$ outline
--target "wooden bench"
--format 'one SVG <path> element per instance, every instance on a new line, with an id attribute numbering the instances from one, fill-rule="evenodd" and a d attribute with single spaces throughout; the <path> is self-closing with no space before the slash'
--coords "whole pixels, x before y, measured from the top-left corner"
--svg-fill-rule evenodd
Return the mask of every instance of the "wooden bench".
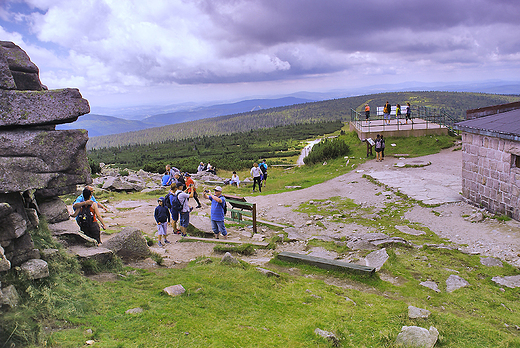
<path id="1" fill-rule="evenodd" d="M 235 196 L 227 194 L 222 194 L 226 200 L 226 202 L 230 204 L 232 208 L 230 210 L 231 218 L 225 217 L 228 220 L 234 221 L 239 223 L 250 224 L 250 223 L 243 220 L 243 215 L 248 216 L 252 218 L 252 223 L 253 233 L 257 233 L 256 203 L 248 203 L 244 197 Z"/>

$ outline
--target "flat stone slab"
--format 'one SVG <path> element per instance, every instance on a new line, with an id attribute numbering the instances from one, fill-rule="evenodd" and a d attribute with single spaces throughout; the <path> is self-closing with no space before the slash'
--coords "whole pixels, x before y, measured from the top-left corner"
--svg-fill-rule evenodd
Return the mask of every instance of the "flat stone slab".
<path id="1" fill-rule="evenodd" d="M 408 315 L 410 319 L 427 318 L 430 316 L 431 312 L 428 310 L 412 306 L 409 306 L 408 309 Z"/>
<path id="2" fill-rule="evenodd" d="M 426 172 L 412 175 L 403 170 L 387 170 L 383 171 L 373 171 L 368 174 L 376 180 L 405 194 L 409 197 L 415 199 L 424 203 L 433 205 L 454 202 L 458 202 L 462 200 L 462 196 L 458 193 L 462 191 L 462 183 L 459 176 L 443 173 L 432 173 Z"/>
<path id="3" fill-rule="evenodd" d="M 284 261 L 293 262 L 298 262 L 307 264 L 312 265 L 319 268 L 331 270 L 331 269 L 344 271 L 356 273 L 361 274 L 366 274 L 371 275 L 375 273 L 375 268 L 373 267 L 366 266 L 349 263 L 336 260 L 332 260 L 316 257 L 294 253 L 284 251 L 278 254 L 277 258 Z"/>
<path id="4" fill-rule="evenodd" d="M 257 270 L 261 273 L 269 277 L 273 277 L 272 276 L 276 277 L 280 277 L 280 274 L 277 273 L 270 270 L 259 267 L 256 267 Z"/>
<path id="5" fill-rule="evenodd" d="M 68 252 L 75 255 L 78 259 L 82 260 L 87 259 L 91 259 L 96 261 L 100 263 L 105 263 L 109 261 L 113 258 L 114 254 L 111 250 L 103 247 L 91 247 L 77 246 L 73 246 L 68 248 Z"/>
<path id="6" fill-rule="evenodd" d="M 496 276 L 492 278 L 492 282 L 493 281 L 498 284 L 501 285 L 511 288 L 515 288 L 520 287 L 520 275 L 515 275 L 517 276 L 508 276 L 502 277 Z"/>
<path id="7" fill-rule="evenodd" d="M 421 282 L 420 285 L 424 286 L 433 290 L 437 292 L 441 292 L 436 283 L 432 281 L 424 281 L 426 282 Z"/>
<path id="8" fill-rule="evenodd" d="M 365 257 L 366 266 L 373 267 L 377 270 L 378 272 L 387 260 L 388 260 L 389 256 L 387 253 L 385 248 L 378 250 L 372 252 Z"/>
<path id="9" fill-rule="evenodd" d="M 503 265 L 502 261 L 499 260 L 491 257 L 481 257 L 480 260 L 481 264 L 490 267 L 503 267 Z"/>
<path id="10" fill-rule="evenodd" d="M 424 235 L 425 233 L 424 231 L 416 230 L 409 227 L 405 225 L 396 225 L 395 228 L 399 230 L 401 232 L 406 234 L 418 236 L 420 235 Z"/>
<path id="11" fill-rule="evenodd" d="M 460 288 L 465 287 L 470 285 L 471 284 L 461 277 L 457 275 L 450 275 L 446 281 L 446 291 L 448 292 L 452 292 Z"/>
<path id="12" fill-rule="evenodd" d="M 11 91 L 0 90 L 0 126 L 15 126 L 38 125 L 68 123 L 76 121 L 79 116 L 86 114 L 90 112 L 90 108 L 87 100 L 82 98 L 81 94 L 78 89 L 68 88 L 66 89 L 43 91 L 23 91 L 9 90 Z"/>

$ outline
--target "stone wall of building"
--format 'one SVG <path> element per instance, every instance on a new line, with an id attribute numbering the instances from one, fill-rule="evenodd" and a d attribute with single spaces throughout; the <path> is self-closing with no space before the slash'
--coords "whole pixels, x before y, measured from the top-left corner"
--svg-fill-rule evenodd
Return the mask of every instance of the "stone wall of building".
<path id="1" fill-rule="evenodd" d="M 520 154 L 520 143 L 494 137 L 462 132 L 462 138 L 463 142 L 462 193 L 465 198 L 480 205 L 494 213 L 508 215 L 516 220 L 520 220 L 520 168 L 516 167 L 516 161 Z"/>

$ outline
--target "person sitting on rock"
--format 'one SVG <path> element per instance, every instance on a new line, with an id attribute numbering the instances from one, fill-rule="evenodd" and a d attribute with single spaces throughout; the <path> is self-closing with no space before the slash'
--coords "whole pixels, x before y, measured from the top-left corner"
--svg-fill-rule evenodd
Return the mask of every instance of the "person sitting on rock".
<path id="1" fill-rule="evenodd" d="M 91 199 L 92 192 L 87 188 L 85 188 L 80 196 L 76 200 L 73 205 L 73 208 L 75 211 L 76 220 L 82 232 L 89 237 L 95 239 L 98 243 L 101 243 L 100 234 L 100 229 L 97 220 L 100 222 L 103 229 L 107 229 L 99 211 L 98 204 Z M 93 223 L 88 226 L 85 226 L 80 223 L 80 216 L 81 210 L 85 210 L 83 209 L 88 209 L 88 213 L 92 214 L 92 221 Z"/>
<path id="2" fill-rule="evenodd" d="M 171 184 L 171 177 L 168 171 L 166 171 L 163 176 L 162 179 L 162 186 L 170 186 Z"/>
<path id="3" fill-rule="evenodd" d="M 229 183 L 231 184 L 229 185 L 236 185 L 238 189 L 239 187 L 240 182 L 239 177 L 236 172 L 237 171 L 233 171 L 233 173 L 231 179 Z"/>
<path id="4" fill-rule="evenodd" d="M 200 163 L 197 169 L 197 172 L 201 172 L 205 170 L 205 166 L 203 162 L 200 162 Z"/>

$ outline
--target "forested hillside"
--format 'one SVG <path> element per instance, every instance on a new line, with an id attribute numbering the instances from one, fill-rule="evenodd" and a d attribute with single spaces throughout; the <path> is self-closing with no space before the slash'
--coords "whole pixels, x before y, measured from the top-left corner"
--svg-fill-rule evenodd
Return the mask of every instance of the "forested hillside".
<path id="1" fill-rule="evenodd" d="M 147 129 L 138 131 L 91 138 L 86 146 L 90 148 L 115 147 L 124 145 L 158 143 L 166 141 L 240 132 L 244 132 L 254 129 L 267 128 L 286 125 L 321 121 L 350 120 L 350 108 L 361 112 L 365 103 L 369 104 L 374 111 L 377 106 L 383 106 L 387 100 L 393 105 L 397 103 L 404 104 L 409 101 L 413 107 L 424 106 L 443 108 L 453 117 L 463 120 L 467 109 L 471 109 L 516 101 L 520 101 L 520 96 L 512 96 L 488 94 L 459 92 L 393 92 L 367 95 L 294 105 L 206 119 Z"/>
<path id="2" fill-rule="evenodd" d="M 299 155 L 300 151 L 295 147 L 303 140 L 336 132 L 343 127 L 343 122 L 339 121 L 329 122 L 309 123 L 260 129 L 227 135 L 205 136 L 180 140 L 173 140 L 143 145 L 129 145 L 112 148 L 106 148 L 91 150 L 88 155 L 90 161 L 95 165 L 100 162 L 114 164 L 120 168 L 141 169 L 152 172 L 163 172 L 166 164 L 172 164 L 184 171 L 196 172 L 199 162 L 210 163 L 220 169 L 236 170 L 251 167 L 252 163 L 261 159 L 277 157 L 281 158 Z M 275 161 L 271 160 L 269 164 L 275 164 L 279 159 Z"/>

